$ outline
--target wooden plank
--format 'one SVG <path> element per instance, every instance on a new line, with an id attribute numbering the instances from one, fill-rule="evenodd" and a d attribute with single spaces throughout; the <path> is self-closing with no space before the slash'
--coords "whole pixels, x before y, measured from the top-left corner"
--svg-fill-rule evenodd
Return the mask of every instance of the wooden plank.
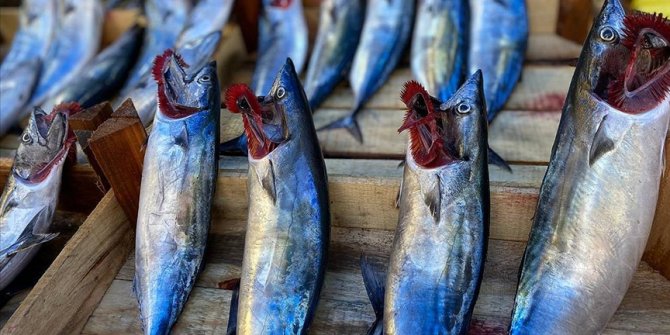
<path id="1" fill-rule="evenodd" d="M 134 232 L 112 193 L 108 193 L 79 229 L 5 326 L 0 332 L 0 334 L 52 334 L 77 333 L 82 329 L 89 315 L 97 305 L 130 252 L 134 244 Z"/>
<path id="2" fill-rule="evenodd" d="M 666 140 L 665 149 L 665 171 L 661 186 L 655 220 L 652 229 L 644 258 L 650 264 L 668 278 L 670 278 L 670 167 L 667 165 L 670 164 L 670 137 Z"/>
<path id="3" fill-rule="evenodd" d="M 88 142 L 94 131 L 106 120 L 110 117 L 113 111 L 112 107 L 109 102 L 104 102 L 91 107 L 84 111 L 69 117 L 68 122 L 70 127 L 76 136 L 78 144 L 86 156 L 88 162 L 95 172 L 99 179 L 99 188 L 105 192 L 109 190 L 110 186 L 109 182 L 104 175 L 102 169 L 96 160 Z"/>
<path id="4" fill-rule="evenodd" d="M 392 244 L 394 231 L 369 230 L 354 228 L 333 228 L 328 268 L 318 309 L 310 334 L 362 334 L 372 321 L 374 316 L 365 291 L 358 265 L 360 254 L 366 254 L 385 262 Z M 224 334 L 227 321 L 230 292 L 218 288 L 218 282 L 239 275 L 244 235 L 244 222 L 216 221 L 213 228 L 205 261 L 205 267 L 198 279 L 192 295 L 174 329 L 174 333 L 201 333 Z M 481 291 L 475 308 L 474 317 L 479 328 L 489 327 L 498 324 L 504 329 L 509 321 L 516 285 L 517 273 L 525 243 L 491 240 Z M 670 283 L 643 263 L 635 276 L 627 295 L 608 327 L 606 334 L 612 334 L 622 331 L 641 333 L 666 333 L 670 331 L 670 325 L 665 321 L 670 315 L 670 296 L 664 293 L 670 290 Z M 139 333 L 140 326 L 136 301 L 131 289 L 134 260 L 131 256 L 126 263 L 98 307 L 91 316 L 82 334 L 104 334 Z"/>
<path id="5" fill-rule="evenodd" d="M 560 66 L 538 65 L 525 65 L 521 80 L 514 91 L 504 109 L 519 111 L 532 111 L 536 110 L 547 111 L 561 110 L 574 72 L 574 67 L 564 65 Z M 412 79 L 411 70 L 407 67 L 402 67 L 395 70 L 383 87 L 374 95 L 366 105 L 366 109 L 404 109 L 405 107 L 399 97 L 400 92 L 406 81 Z M 347 84 L 341 83 L 323 104 L 320 109 L 350 109 L 353 103 L 353 95 Z M 233 74 L 231 82 L 224 82 L 222 87 L 226 87 L 232 83 L 250 83 L 254 64 L 248 63 Z"/>

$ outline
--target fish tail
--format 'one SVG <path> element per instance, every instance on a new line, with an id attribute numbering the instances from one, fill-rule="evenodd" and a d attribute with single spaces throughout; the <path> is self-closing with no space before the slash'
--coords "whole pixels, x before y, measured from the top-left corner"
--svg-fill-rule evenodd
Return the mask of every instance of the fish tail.
<path id="1" fill-rule="evenodd" d="M 359 143 L 363 143 L 363 138 L 361 130 L 359 125 L 355 117 L 356 113 L 354 112 L 347 116 L 339 119 L 324 126 L 317 129 L 317 131 L 339 129 L 346 129 Z"/>
<path id="2" fill-rule="evenodd" d="M 239 298 L 240 278 L 235 278 L 219 283 L 219 287 L 223 289 L 232 291 L 231 302 L 229 311 L 229 315 L 227 328 L 226 335 L 236 335 L 237 322 L 238 306 Z"/>
<path id="3" fill-rule="evenodd" d="M 244 155 L 248 155 L 247 136 L 244 132 L 243 134 L 233 139 L 227 141 L 219 145 L 219 151 L 221 154 L 240 153 Z"/>
<path id="4" fill-rule="evenodd" d="M 360 262 L 361 270 L 365 287 L 374 311 L 376 318 L 368 330 L 367 335 L 373 335 L 382 334 L 385 286 L 385 272 L 382 265 L 372 260 L 367 255 L 361 255 Z"/>
<path id="5" fill-rule="evenodd" d="M 505 159 L 504 159 L 497 153 L 492 149 L 489 146 L 488 151 L 488 163 L 499 167 L 511 173 L 512 173 L 512 169 Z"/>

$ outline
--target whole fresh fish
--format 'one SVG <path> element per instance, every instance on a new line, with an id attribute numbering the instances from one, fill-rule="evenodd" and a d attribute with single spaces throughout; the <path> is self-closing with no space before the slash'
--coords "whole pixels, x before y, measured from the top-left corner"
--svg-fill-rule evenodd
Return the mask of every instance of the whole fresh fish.
<path id="1" fill-rule="evenodd" d="M 224 26 L 228 22 L 234 0 L 199 0 L 190 12 L 185 28 L 180 34 L 176 45 L 178 50 L 183 44 L 202 39 L 203 37 L 212 33 L 222 31 Z"/>
<path id="2" fill-rule="evenodd" d="M 525 0 L 475 0 L 470 2 L 471 20 L 470 40 L 468 61 L 470 73 L 481 69 L 484 76 L 485 95 L 487 102 L 489 123 L 504 106 L 521 76 L 524 59 L 528 41 L 529 28 Z"/>
<path id="3" fill-rule="evenodd" d="M 147 27 L 145 31 L 141 52 L 126 81 L 121 91 L 121 95 L 126 95 L 137 86 L 140 81 L 150 77 L 150 72 L 154 58 L 160 55 L 167 49 L 175 47 L 178 37 L 186 25 L 191 7 L 191 0 L 146 0 L 144 6 L 144 10 L 147 20 Z"/>
<path id="4" fill-rule="evenodd" d="M 185 73 L 183 60 L 169 50 L 157 58 L 152 72 L 158 84 L 157 94 L 159 103 L 152 130 L 148 140 L 144 162 L 137 227 L 134 289 L 139 302 L 141 318 L 145 334 L 168 334 L 179 316 L 193 286 L 202 263 L 211 219 L 211 207 L 215 189 L 218 166 L 217 147 L 219 136 L 220 93 L 216 71 L 216 64 L 212 62 L 190 76 Z"/>
<path id="5" fill-rule="evenodd" d="M 365 16 L 365 2 L 360 0 L 326 0 L 321 2 L 320 7 L 319 26 L 315 44 L 309 62 L 305 84 L 305 89 L 312 111 L 316 110 L 337 85 L 345 78 L 352 64 L 362 29 Z"/>
<path id="6" fill-rule="evenodd" d="M 54 238 L 58 234 L 50 234 L 49 232 L 59 193 L 63 166 L 70 148 L 74 142 L 74 136 L 68 128 L 67 119 L 68 115 L 78 112 L 80 108 L 75 104 L 63 104 L 55 107 L 51 114 L 47 114 L 37 107 L 31 114 L 28 125 L 21 137 L 21 142 L 17 149 L 13 166 L 0 200 L 0 273 L 0 290 L 4 289 L 26 266 L 35 255 L 41 244 Z"/>
<path id="7" fill-rule="evenodd" d="M 262 95 L 269 91 L 272 87 L 275 76 L 284 64 L 286 58 L 292 58 L 297 73 L 301 72 L 307 57 L 308 41 L 308 35 L 301 0 L 262 0 L 261 12 L 259 22 L 258 58 L 252 79 L 252 87 L 256 95 Z"/>
<path id="8" fill-rule="evenodd" d="M 112 105 L 118 108 L 128 97 L 132 100 L 138 114 L 144 126 L 148 126 L 153 121 L 156 110 L 157 101 L 156 97 L 157 83 L 150 74 L 146 74 L 144 78 L 128 92 L 120 95 L 112 101 Z M 191 65 L 183 70 L 189 75 L 193 75 L 193 71 L 197 71 L 205 66 L 210 60 L 216 51 L 221 37 L 221 32 L 215 31 L 198 40 L 191 41 L 183 44 L 177 51 L 184 63 Z"/>
<path id="9" fill-rule="evenodd" d="M 288 59 L 279 72 L 267 96 L 257 98 L 247 85 L 235 85 L 228 89 L 226 95 L 226 104 L 232 112 L 242 113 L 246 132 L 249 138 L 249 213 L 239 294 L 237 322 L 237 334 L 306 334 L 314 315 L 324 278 L 330 231 L 330 217 L 326 169 L 314 128 L 310 108 L 292 61 Z"/>
<path id="10" fill-rule="evenodd" d="M 59 2 L 56 28 L 54 34 L 54 38 L 50 45 L 42 67 L 39 80 L 34 90 L 30 104 L 35 105 L 40 105 L 50 96 L 57 94 L 78 76 L 81 70 L 95 57 L 100 44 L 102 33 L 103 7 L 99 0 L 63 0 Z"/>
<path id="11" fill-rule="evenodd" d="M 597 18 L 582 51 L 567 97 L 549 165 L 542 185 L 532 228 L 523 261 L 510 330 L 510 334 L 601 334 L 623 299 L 643 253 L 655 212 L 660 181 L 664 168 L 663 153 L 670 120 L 670 22 L 659 15 L 635 13 L 627 16 L 618 0 L 608 0 Z"/>
<path id="12" fill-rule="evenodd" d="M 408 82 L 402 94 L 402 99 L 409 109 L 401 130 L 409 130 L 410 138 L 399 202 L 400 214 L 386 278 L 383 314 L 383 330 L 385 334 L 466 334 L 480 287 L 486 254 L 489 224 L 489 187 L 487 153 L 487 118 L 482 83 L 482 74 L 478 70 L 449 100 L 441 101 L 431 96 L 417 82 Z"/>
<path id="13" fill-rule="evenodd" d="M 14 36 L 11 47 L 0 66 L 0 117 L 0 136 L 4 135 L 10 127 L 18 123 L 21 118 L 29 114 L 30 108 L 26 107 L 38 79 L 43 61 L 51 41 L 56 19 L 56 1 L 50 0 L 25 0 L 22 5 L 19 18 L 19 28 Z"/>
<path id="14" fill-rule="evenodd" d="M 349 73 L 349 82 L 354 94 L 354 104 L 350 114 L 323 127 L 318 130 L 345 128 L 359 142 L 363 142 L 362 134 L 356 120 L 357 115 L 365 103 L 386 81 L 399 62 L 410 36 L 414 14 L 414 1 L 398 0 L 370 0 L 367 5 L 366 16 L 360 42 L 356 51 L 351 69 Z"/>
<path id="15" fill-rule="evenodd" d="M 84 108 L 88 108 L 111 98 L 123 85 L 130 69 L 137 58 L 141 45 L 143 28 L 135 26 L 127 31 L 112 44 L 95 57 L 84 69 L 71 84 L 66 87 L 58 94 L 43 105 L 44 108 L 66 101 L 76 101 Z"/>
<path id="16" fill-rule="evenodd" d="M 435 95 L 441 101 L 447 100 L 459 87 L 465 79 L 467 68 L 469 25 L 469 6 L 467 2 L 459 0 L 420 0 L 418 4 L 413 35 L 411 53 L 411 66 L 414 77 L 425 87 L 431 95 Z"/>

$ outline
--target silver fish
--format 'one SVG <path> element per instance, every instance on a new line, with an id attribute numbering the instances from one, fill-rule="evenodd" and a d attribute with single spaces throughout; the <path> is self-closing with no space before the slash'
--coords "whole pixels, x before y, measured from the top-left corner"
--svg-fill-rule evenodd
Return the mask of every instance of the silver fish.
<path id="1" fill-rule="evenodd" d="M 182 67 L 184 62 L 169 50 L 156 59 L 153 74 L 158 84 L 158 105 L 144 160 L 137 227 L 134 289 L 138 299 L 144 334 L 168 334 L 176 321 L 190 293 L 202 264 L 211 218 L 211 207 L 215 189 L 218 166 L 217 146 L 219 137 L 220 94 L 214 61 L 188 76 Z"/>
<path id="2" fill-rule="evenodd" d="M 39 245 L 52 239 L 58 234 L 48 234 L 56 206 L 61 183 L 62 169 L 68 153 L 74 142 L 74 135 L 68 130 L 67 116 L 78 111 L 78 105 L 64 104 L 56 107 L 51 114 L 47 114 L 37 107 L 31 115 L 28 126 L 23 132 L 11 172 L 0 199 L 0 271 L 0 290 L 4 289 L 27 265 L 39 249 Z"/>
<path id="3" fill-rule="evenodd" d="M 229 18 L 234 0 L 199 0 L 190 12 L 187 22 L 184 29 L 179 36 L 175 47 L 178 49 L 187 43 L 202 39 L 203 37 L 212 33 L 222 31 Z"/>
<path id="4" fill-rule="evenodd" d="M 0 136 L 4 135 L 13 125 L 17 124 L 24 117 L 27 104 L 31 96 L 33 89 L 37 82 L 41 65 L 42 64 L 40 59 L 26 61 L 15 65 L 11 69 L 2 71 L 2 75 L 0 79 L 0 109 Z"/>
<path id="5" fill-rule="evenodd" d="M 663 153 L 670 120 L 670 22 L 659 15 L 643 14 L 626 14 L 618 0 L 608 0 L 597 18 L 581 54 L 567 97 L 549 165 L 541 189 L 535 217 L 523 261 L 510 330 L 510 334 L 597 334 L 602 332 L 622 301 L 644 251 L 655 212 L 660 182 L 664 169 Z"/>

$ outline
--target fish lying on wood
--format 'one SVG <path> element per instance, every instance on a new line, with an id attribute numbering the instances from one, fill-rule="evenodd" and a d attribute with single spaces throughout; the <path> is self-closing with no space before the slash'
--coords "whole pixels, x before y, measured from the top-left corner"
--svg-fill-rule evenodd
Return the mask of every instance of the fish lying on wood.
<path id="1" fill-rule="evenodd" d="M 623 299 L 643 253 L 655 213 L 661 176 L 664 172 L 664 146 L 670 120 L 670 22 L 659 15 L 637 13 L 626 15 L 618 0 L 608 0 L 594 23 L 577 65 L 563 111 L 550 162 L 542 186 L 530 236 L 523 260 L 510 329 L 510 334 L 596 334 L 602 332 Z"/>
<path id="2" fill-rule="evenodd" d="M 76 79 L 80 72 L 95 56 L 99 48 L 102 35 L 103 5 L 99 0 L 63 0 L 58 2 L 56 27 L 53 40 L 45 57 L 39 78 L 30 101 L 30 105 L 40 105 L 49 97 L 57 94 Z"/>
<path id="3" fill-rule="evenodd" d="M 125 96 L 138 85 L 138 83 L 151 76 L 152 61 L 167 49 L 175 47 L 178 38 L 187 23 L 189 11 L 191 10 L 191 0 L 147 0 L 144 4 L 144 12 L 147 19 L 147 27 L 145 31 L 141 52 L 126 81 L 121 91 L 121 96 Z"/>
<path id="4" fill-rule="evenodd" d="M 362 144 L 363 136 L 355 118 L 366 102 L 387 80 L 399 62 L 410 36 L 414 13 L 414 1 L 398 0 L 370 0 L 367 5 L 366 16 L 359 44 L 355 54 L 352 66 L 349 72 L 349 82 L 354 94 L 354 104 L 350 114 L 318 129 L 318 130 L 337 129 L 344 128 Z"/>
<path id="5" fill-rule="evenodd" d="M 49 114 L 36 107 L 30 117 L 28 125 L 22 134 L 11 171 L 0 200 L 0 272 L 0 290 L 4 289 L 26 266 L 36 254 L 41 244 L 54 238 L 57 234 L 49 233 L 59 194 L 63 167 L 69 151 L 75 140 L 74 134 L 68 128 L 67 117 L 79 111 L 78 104 L 60 104 Z"/>
<path id="6" fill-rule="evenodd" d="M 319 27 L 314 48 L 311 55 L 304 87 L 313 113 L 334 89 L 347 75 L 352 63 L 360 37 L 365 16 L 365 2 L 360 0 L 324 0 L 320 5 Z"/>
<path id="7" fill-rule="evenodd" d="M 484 77 L 485 94 L 488 112 L 488 119 L 490 123 L 504 106 L 521 76 L 528 41 L 529 29 L 525 0 L 475 0 L 470 2 L 471 24 L 468 63 L 469 71 L 473 72 L 481 69 Z"/>
<path id="8" fill-rule="evenodd" d="M 488 169 L 487 116 L 483 92 L 482 74 L 478 70 L 449 100 L 443 101 L 429 95 L 418 82 L 408 82 L 401 96 L 408 109 L 401 131 L 409 129 L 410 137 L 399 201 L 400 213 L 387 273 L 384 297 L 374 297 L 370 300 L 377 304 L 383 303 L 383 334 L 466 334 L 480 287 L 486 255 L 490 214 Z M 370 334 L 381 333 L 378 319 L 371 329 Z M 366 284 L 371 282 L 369 272 L 363 268 Z M 380 289 L 369 289 L 368 292 L 384 292 Z M 376 306 L 374 310 L 381 310 L 381 306 Z"/>
<path id="9" fill-rule="evenodd" d="M 469 6 L 467 2 L 459 0 L 420 0 L 418 4 L 412 41 L 411 56 L 411 68 L 414 76 L 427 90 L 429 94 L 436 96 L 439 100 L 444 101 L 451 97 L 463 82 L 466 76 L 467 66 L 469 31 Z"/>
<path id="10" fill-rule="evenodd" d="M 249 139 L 249 213 L 239 294 L 239 302 L 236 319 L 237 334 L 305 334 L 314 316 L 324 278 L 330 231 L 330 217 L 326 169 L 314 128 L 310 108 L 292 61 L 288 59 L 277 75 L 273 85 L 267 96 L 257 98 L 249 87 L 239 84 L 227 89 L 226 104 L 230 111 L 242 114 L 246 133 Z"/>
<path id="11" fill-rule="evenodd" d="M 134 290 L 139 302 L 141 318 L 145 334 L 168 334 L 181 312 L 192 288 L 202 264 L 211 218 L 211 210 L 218 168 L 218 156 L 217 147 L 219 136 L 220 96 L 215 63 L 211 62 L 191 75 L 187 75 L 183 68 L 187 65 L 169 49 L 157 58 L 152 72 L 157 84 L 158 105 L 151 133 L 148 140 L 143 169 L 137 227 Z"/>
<path id="12" fill-rule="evenodd" d="M 143 29 L 136 25 L 127 31 L 112 44 L 97 55 L 91 63 L 85 67 L 75 80 L 66 87 L 58 94 L 43 105 L 44 109 L 65 101 L 77 101 L 83 108 L 87 108 L 112 98 L 122 86 L 132 66 L 137 58 L 141 45 Z"/>
<path id="13" fill-rule="evenodd" d="M 28 115 L 30 110 L 27 105 L 39 77 L 41 67 L 52 39 L 57 14 L 56 9 L 56 2 L 52 0 L 25 0 L 22 5 L 19 20 L 19 28 L 14 36 L 10 50 L 0 65 L 0 116 L 0 136 L 4 135 L 11 127 L 17 124 L 24 116 Z"/>

